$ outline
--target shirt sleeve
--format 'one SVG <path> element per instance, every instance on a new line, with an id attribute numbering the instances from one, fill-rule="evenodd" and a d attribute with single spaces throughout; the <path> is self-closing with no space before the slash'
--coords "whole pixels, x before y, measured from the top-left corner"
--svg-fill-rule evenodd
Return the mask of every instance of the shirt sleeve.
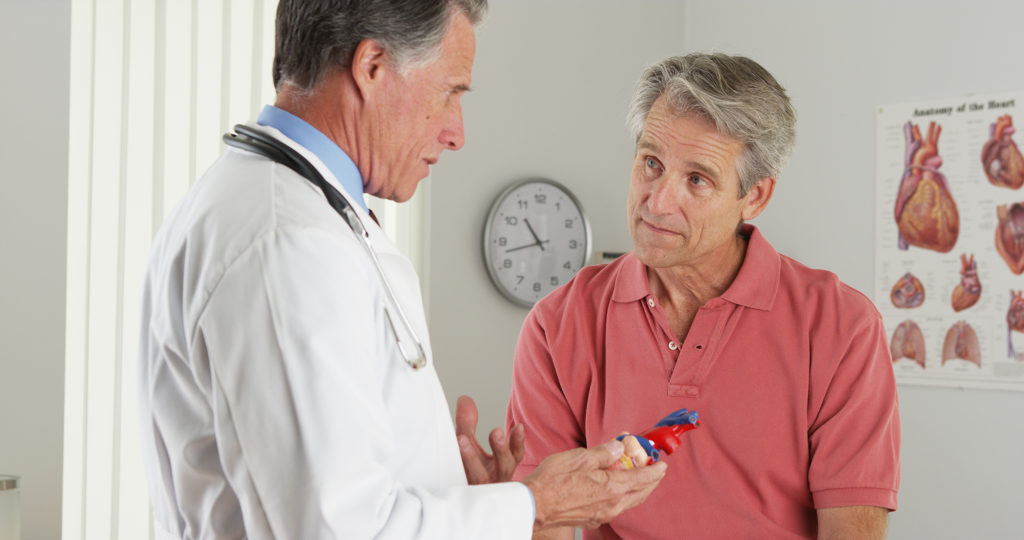
<path id="1" fill-rule="evenodd" d="M 524 424 L 526 433 L 525 456 L 515 471 L 514 478 L 519 479 L 526 478 L 548 455 L 586 445 L 582 424 L 570 405 L 560 379 L 559 359 L 555 357 L 557 347 L 555 341 L 548 334 L 542 322 L 544 311 L 551 302 L 542 301 L 533 308 L 524 323 L 515 349 L 512 389 L 506 416 L 506 431 L 516 424 Z"/>
<path id="2" fill-rule="evenodd" d="M 208 359 L 209 388 L 219 454 L 229 480 L 240 501 L 245 522 L 278 538 L 528 538 L 532 531 L 531 495 L 525 486 L 515 482 L 480 486 L 453 485 L 431 488 L 401 483 L 392 471 L 396 467 L 421 467 L 428 472 L 452 456 L 441 456 L 446 447 L 409 440 L 409 425 L 426 422 L 421 428 L 447 435 L 451 422 L 432 368 L 414 372 L 388 356 L 391 335 L 381 330 L 382 305 L 379 278 L 354 238 L 308 228 L 279 228 L 229 267 L 213 292 L 201 318 L 192 347 Z M 437 388 L 424 403 L 415 400 L 409 411 L 389 411 L 384 395 L 404 389 L 396 383 L 396 377 L 426 377 L 408 388 Z M 416 477 L 416 470 L 406 470 L 405 477 Z M 417 453 L 415 460 L 399 453 Z"/>
<path id="3" fill-rule="evenodd" d="M 824 363 L 825 369 L 812 369 L 809 433 L 810 456 L 809 483 L 815 508 L 863 505 L 896 509 L 900 467 L 900 428 L 896 387 L 882 319 L 875 309 L 861 317 L 859 327 L 843 335 L 834 358 Z"/>

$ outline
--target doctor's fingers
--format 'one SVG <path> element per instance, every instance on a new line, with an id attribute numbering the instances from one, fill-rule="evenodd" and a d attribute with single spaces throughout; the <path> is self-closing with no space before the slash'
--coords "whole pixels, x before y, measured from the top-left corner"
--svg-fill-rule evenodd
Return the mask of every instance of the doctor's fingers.
<path id="1" fill-rule="evenodd" d="M 495 429 L 490 433 L 489 440 L 495 463 L 495 482 L 510 481 L 516 467 L 523 458 L 525 451 L 524 443 L 525 442 L 524 425 L 518 424 L 513 426 L 506 438 L 503 430 Z"/>
<path id="2" fill-rule="evenodd" d="M 610 467 L 612 470 L 630 469 L 636 467 L 643 467 L 653 462 L 634 435 L 628 435 L 622 439 L 624 450 L 623 456 Z"/>
<path id="3" fill-rule="evenodd" d="M 455 418 L 456 422 L 456 433 L 459 435 L 466 435 L 475 441 L 475 433 L 478 422 L 478 411 L 475 402 L 469 396 L 461 395 L 457 399 Z"/>
<path id="4" fill-rule="evenodd" d="M 471 485 L 489 483 L 493 482 L 493 473 L 488 464 L 493 465 L 493 458 L 485 453 L 475 439 L 465 435 L 458 435 L 459 449 L 468 483 Z"/>
<path id="5" fill-rule="evenodd" d="M 639 505 L 645 501 L 661 481 L 667 468 L 665 462 L 659 462 L 646 467 L 625 471 L 609 471 L 609 486 L 613 492 L 624 493 L 612 502 L 611 507 L 597 514 L 598 521 L 609 521 L 623 512 Z M 596 528 L 601 523 L 584 523 L 583 527 Z"/>
<path id="6" fill-rule="evenodd" d="M 664 475 L 666 467 L 663 462 L 646 467 L 619 471 L 606 469 L 622 455 L 622 444 L 616 440 L 600 447 L 570 450 L 549 456 L 523 481 L 532 491 L 535 500 L 537 525 L 539 529 L 564 526 L 594 527 L 616 517 L 619 513 L 640 503 L 654 488 Z"/>

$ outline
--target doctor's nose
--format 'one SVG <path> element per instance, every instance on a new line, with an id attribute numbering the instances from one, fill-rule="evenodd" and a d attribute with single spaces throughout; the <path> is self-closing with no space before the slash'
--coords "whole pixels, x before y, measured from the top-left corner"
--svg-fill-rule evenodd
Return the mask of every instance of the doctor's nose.
<path id="1" fill-rule="evenodd" d="M 450 120 L 440 134 L 439 139 L 445 149 L 455 151 L 460 149 L 464 146 L 465 140 L 464 127 L 461 109 L 461 105 L 459 105 L 452 114 Z"/>

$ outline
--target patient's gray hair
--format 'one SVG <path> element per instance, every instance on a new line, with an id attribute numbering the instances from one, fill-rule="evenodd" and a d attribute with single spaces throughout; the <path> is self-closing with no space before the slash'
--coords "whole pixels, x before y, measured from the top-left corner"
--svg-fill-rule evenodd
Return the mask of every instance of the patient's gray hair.
<path id="1" fill-rule="evenodd" d="M 436 58 L 452 14 L 462 12 L 474 26 L 479 23 L 487 9 L 487 0 L 280 0 L 277 8 L 275 52 L 272 74 L 275 87 L 280 90 L 283 83 L 291 84 L 303 91 L 310 91 L 333 69 L 350 66 L 357 45 L 364 40 L 375 40 L 385 48 L 394 67 L 400 71 L 428 63 Z"/>
<path id="2" fill-rule="evenodd" d="M 646 69 L 636 87 L 628 115 L 627 124 L 638 143 L 654 101 L 665 94 L 673 112 L 680 116 L 696 115 L 713 122 L 719 132 L 743 142 L 744 150 L 737 165 L 740 181 L 740 197 L 744 196 L 761 178 L 778 176 L 790 156 L 795 140 L 795 112 L 783 87 L 761 66 L 749 58 L 719 54 L 694 53 L 684 56 L 670 57 Z"/>

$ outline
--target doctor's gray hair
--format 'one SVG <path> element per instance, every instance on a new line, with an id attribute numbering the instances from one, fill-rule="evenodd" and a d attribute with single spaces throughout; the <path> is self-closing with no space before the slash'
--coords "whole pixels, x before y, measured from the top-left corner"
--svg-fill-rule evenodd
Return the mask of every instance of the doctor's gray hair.
<path id="1" fill-rule="evenodd" d="M 646 69 L 636 87 L 630 106 L 627 123 L 637 143 L 640 139 L 650 110 L 657 99 L 664 94 L 672 111 L 679 116 L 696 116 L 712 122 L 719 132 L 743 142 L 744 149 L 737 164 L 740 181 L 740 197 L 744 197 L 758 181 L 765 177 L 777 177 L 790 157 L 795 140 L 795 112 L 783 87 L 761 66 L 749 58 L 719 54 L 694 53 L 684 56 L 670 57 Z"/>
<path id="2" fill-rule="evenodd" d="M 349 67 L 358 43 L 368 39 L 380 43 L 387 52 L 392 66 L 400 71 L 428 63 L 436 59 L 451 16 L 461 11 L 474 26 L 481 21 L 487 7 L 487 0 L 280 0 L 277 8 L 275 54 L 273 65 L 273 82 L 278 91 L 285 81 L 303 91 L 312 90 L 333 69 Z"/>

